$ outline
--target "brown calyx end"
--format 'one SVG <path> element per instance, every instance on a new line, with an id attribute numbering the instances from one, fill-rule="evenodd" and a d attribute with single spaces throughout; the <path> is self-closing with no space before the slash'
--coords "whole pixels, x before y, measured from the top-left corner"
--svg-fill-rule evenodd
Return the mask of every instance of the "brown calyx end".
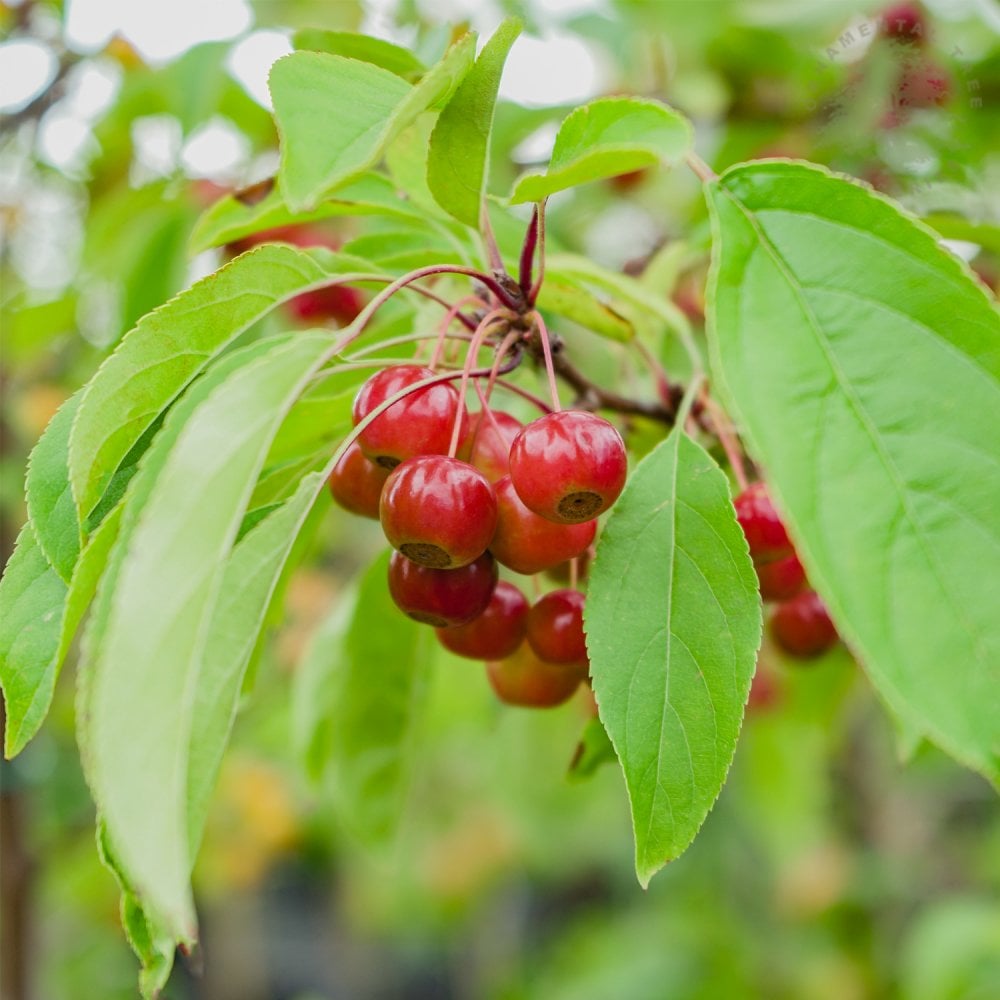
<path id="1" fill-rule="evenodd" d="M 592 491 L 581 491 L 568 494 L 561 499 L 557 506 L 557 512 L 564 521 L 570 523 L 580 523 L 592 519 L 601 509 L 604 501 L 600 495 Z"/>
<path id="2" fill-rule="evenodd" d="M 393 469 L 400 464 L 400 460 L 392 456 L 386 455 L 380 455 L 375 459 L 375 463 L 381 467 L 391 471 Z"/>
<path id="3" fill-rule="evenodd" d="M 446 569 L 452 567 L 452 560 L 447 551 L 440 547 L 429 543 L 405 543 L 399 547 L 399 551 L 407 558 L 414 562 L 427 567 L 438 569 Z"/>

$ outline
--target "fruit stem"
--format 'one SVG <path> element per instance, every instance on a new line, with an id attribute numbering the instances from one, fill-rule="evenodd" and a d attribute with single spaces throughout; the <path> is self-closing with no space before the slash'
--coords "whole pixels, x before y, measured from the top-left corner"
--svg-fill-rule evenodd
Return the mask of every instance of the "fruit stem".
<path id="1" fill-rule="evenodd" d="M 544 357 L 546 371 L 554 412 L 560 412 L 561 408 L 558 392 L 558 387 L 555 374 L 552 351 L 548 332 L 545 324 L 540 314 L 536 311 L 533 315 L 533 321 L 538 331 Z"/>
<path id="2" fill-rule="evenodd" d="M 440 324 L 434 349 L 428 365 L 433 371 L 438 366 L 449 326 L 459 315 L 462 307 L 473 304 L 485 309 L 486 305 L 478 296 L 470 295 L 460 300 L 451 306 Z M 475 327 L 473 327 L 473 338 L 475 335 Z"/>
<path id="3" fill-rule="evenodd" d="M 359 360 L 376 351 L 380 351 L 385 348 L 414 343 L 425 342 L 429 340 L 438 340 L 440 333 L 428 334 L 420 334 L 414 333 L 391 338 L 359 349 L 353 354 L 343 357 L 345 361 Z M 452 333 L 446 335 L 446 339 L 454 341 L 469 342 L 473 338 L 471 333 Z"/>
<path id="4" fill-rule="evenodd" d="M 579 567 L 579 557 L 574 557 L 570 560 L 569 569 L 569 588 L 574 590 L 578 589 Z"/>
<path id="5" fill-rule="evenodd" d="M 498 377 L 494 384 L 503 388 L 519 396 L 535 405 L 543 414 L 552 412 L 550 407 L 544 400 L 518 385 Z"/>
<path id="6" fill-rule="evenodd" d="M 711 427 L 723 448 L 738 486 L 741 491 L 746 489 L 749 482 L 741 448 L 728 417 L 717 403 L 709 396 L 707 384 L 703 389 L 701 398 L 704 406 L 710 418 Z"/>
<path id="7" fill-rule="evenodd" d="M 485 396 L 487 404 L 492 393 L 495 384 L 502 360 L 513 345 L 520 341 L 523 335 L 519 330 L 510 331 L 499 346 L 496 352 L 485 392 Z"/>
<path id="8" fill-rule="evenodd" d="M 323 476 L 328 476 L 340 461 L 357 438 L 369 425 L 390 407 L 408 395 L 438 384 L 465 377 L 467 372 L 463 371 L 443 372 L 406 386 L 379 404 L 360 421 L 352 429 L 342 441 L 325 467 Z M 483 368 L 470 370 L 466 375 L 471 378 L 487 377 L 491 369 Z M 513 370 L 520 359 L 515 357 L 506 370 Z"/>
<path id="9" fill-rule="evenodd" d="M 455 417 L 449 449 L 448 456 L 454 458 L 456 454 L 462 425 L 462 419 L 465 408 L 464 403 L 469 380 L 469 375 L 479 350 L 491 327 L 498 322 L 509 323 L 511 318 L 509 312 L 503 309 L 496 309 L 486 314 L 480 322 L 469 344 L 461 377 L 461 384 L 459 388 L 459 395 L 464 405 L 459 407 Z"/>
<path id="10" fill-rule="evenodd" d="M 381 306 L 394 294 L 401 289 L 423 278 L 439 274 L 456 274 L 474 278 L 482 283 L 502 302 L 509 307 L 516 309 L 518 305 L 496 279 L 474 268 L 458 265 L 442 265 L 429 266 L 417 269 L 393 281 L 372 299 L 344 331 L 344 335 L 333 348 L 331 354 L 338 354 L 361 334 Z M 457 317 L 464 316 L 458 312 Z"/>
<path id="11" fill-rule="evenodd" d="M 379 274 L 352 273 L 307 286 L 301 291 L 309 291 L 346 285 L 375 284 L 389 285 L 398 280 Z M 451 303 L 431 290 L 420 286 L 414 286 L 410 290 L 415 292 L 447 309 L 451 308 Z M 476 321 L 468 317 L 460 314 L 457 318 L 471 331 L 475 329 Z M 247 253 L 255 252 L 252 250 Z"/>
<path id="12" fill-rule="evenodd" d="M 473 384 L 481 406 L 481 416 L 477 422 L 470 444 L 470 453 L 474 449 L 479 436 L 483 429 L 484 418 L 488 421 L 498 437 L 502 439 L 503 434 L 494 413 L 489 404 L 492 392 L 502 360 L 512 345 L 520 339 L 522 334 L 517 330 L 509 332 L 497 349 L 492 365 L 485 392 L 477 379 Z"/>

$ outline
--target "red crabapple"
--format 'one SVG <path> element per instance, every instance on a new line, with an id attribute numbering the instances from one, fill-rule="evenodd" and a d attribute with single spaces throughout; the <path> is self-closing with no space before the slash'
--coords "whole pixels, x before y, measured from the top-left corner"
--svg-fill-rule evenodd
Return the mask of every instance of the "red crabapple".
<path id="1" fill-rule="evenodd" d="M 806 585 L 806 576 L 805 571 L 797 556 L 793 554 L 771 562 L 759 564 L 755 566 L 759 582 L 761 596 L 764 601 L 787 601 L 802 591 Z"/>
<path id="2" fill-rule="evenodd" d="M 509 455 L 512 442 L 523 426 L 519 420 L 505 412 L 494 410 L 489 415 L 482 411 L 470 416 L 469 428 L 458 449 L 458 457 L 477 467 L 493 483 L 509 473 Z"/>
<path id="3" fill-rule="evenodd" d="M 497 524 L 497 502 L 492 485 L 481 472 L 466 462 L 440 455 L 424 455 L 405 460 L 391 472 L 382 491 L 380 503 L 380 517 L 383 529 L 390 544 L 408 558 L 425 566 L 442 569 L 453 569 L 470 563 L 484 553 L 492 538 Z"/>
<path id="4" fill-rule="evenodd" d="M 507 704 L 524 707 L 553 707 L 567 701 L 578 688 L 583 678 L 583 671 L 578 664 L 567 665 L 547 663 L 541 660 L 527 643 L 523 643 L 511 656 L 500 660 L 487 662 L 486 669 L 489 681 L 498 698 Z"/>
<path id="5" fill-rule="evenodd" d="M 436 569 L 420 565 L 393 551 L 388 568 L 388 583 L 391 596 L 398 607 L 410 617 L 420 622 L 438 627 L 445 627 L 465 624 L 482 614 L 488 605 L 497 581 L 496 563 L 489 553 L 485 553 L 472 563 L 457 569 Z"/>
<path id="6" fill-rule="evenodd" d="M 588 657 L 583 626 L 584 595 L 578 591 L 570 589 L 551 591 L 537 600 L 531 608 L 527 620 L 527 640 L 537 655 L 546 662 L 567 664 L 587 662 Z"/>
<path id="7" fill-rule="evenodd" d="M 593 519 L 613 504 L 624 488 L 627 470 L 627 458 L 622 438 L 612 424 L 597 415 L 582 410 L 567 410 L 547 414 L 524 427 L 513 442 L 510 454 L 510 476 L 518 495 L 527 507 L 541 516 L 558 523 L 573 524 Z"/>
<path id="8" fill-rule="evenodd" d="M 810 658 L 818 656 L 833 646 L 838 638 L 836 630 L 822 601 L 814 591 L 807 591 L 790 600 L 777 606 L 770 620 L 770 629 L 775 642 L 788 653 L 799 658 Z"/>
<path id="9" fill-rule="evenodd" d="M 559 524 L 541 517 L 527 508 L 517 494 L 509 477 L 504 477 L 494 485 L 498 506 L 497 527 L 489 548 L 500 563 L 519 573 L 530 575 L 556 566 L 585 552 L 594 540 L 597 524 L 594 520 L 578 524 Z"/>
<path id="10" fill-rule="evenodd" d="M 375 418 L 357 438 L 361 449 L 368 458 L 389 470 L 408 458 L 430 454 L 446 454 L 449 448 L 454 421 L 459 414 L 465 420 L 465 405 L 455 387 L 449 383 L 441 382 L 416 391 L 400 399 Z M 358 392 L 353 405 L 353 420 L 355 427 L 378 406 L 403 389 L 434 375 L 431 369 L 411 364 L 391 366 L 378 372 L 367 380 Z"/>
<path id="11" fill-rule="evenodd" d="M 751 556 L 755 563 L 763 563 L 783 558 L 793 553 L 792 545 L 784 525 L 770 498 L 766 484 L 758 482 L 749 486 L 738 495 L 734 501 L 738 521 L 747 539 Z"/>
<path id="12" fill-rule="evenodd" d="M 500 660 L 514 653 L 524 639 L 529 608 L 527 600 L 518 588 L 510 583 L 502 580 L 497 583 L 489 603 L 483 613 L 467 624 L 438 629 L 437 634 L 442 644 L 453 653 L 464 657 L 481 660 Z"/>
<path id="13" fill-rule="evenodd" d="M 355 440 L 348 448 L 331 473 L 328 483 L 333 499 L 343 508 L 358 515 L 374 519 L 379 519 L 379 501 L 383 486 L 389 474 L 387 470 L 369 461 L 363 454 Z"/>

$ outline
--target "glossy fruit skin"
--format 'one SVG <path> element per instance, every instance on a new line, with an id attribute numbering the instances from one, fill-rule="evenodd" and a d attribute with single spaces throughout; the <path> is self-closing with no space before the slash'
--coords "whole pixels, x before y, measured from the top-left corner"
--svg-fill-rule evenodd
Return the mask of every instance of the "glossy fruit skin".
<path id="1" fill-rule="evenodd" d="M 466 420 L 464 404 L 453 384 L 442 382 L 417 391 L 400 399 L 371 422 L 359 436 L 358 443 L 366 457 L 387 469 L 392 469 L 402 461 L 419 455 L 446 454 L 449 449 L 454 420 L 459 413 Z M 366 381 L 355 398 L 352 413 L 355 427 L 379 405 L 406 387 L 433 376 L 433 371 L 420 365 L 393 365 L 378 372 Z"/>
<path id="2" fill-rule="evenodd" d="M 528 601 L 516 586 L 501 579 L 496 585 L 487 607 L 481 615 L 466 624 L 437 630 L 438 637 L 443 646 L 457 655 L 478 660 L 502 660 L 515 652 L 524 639 L 529 608 Z"/>
<path id="3" fill-rule="evenodd" d="M 328 480 L 328 485 L 335 502 L 350 513 L 378 520 L 380 496 L 389 472 L 366 459 L 355 440 L 350 446 L 335 467 Z"/>
<path id="4" fill-rule="evenodd" d="M 583 626 L 584 594 L 569 588 L 550 592 L 537 600 L 531 608 L 527 621 L 527 641 L 539 658 L 548 662 L 566 664 L 588 662 L 588 657 Z"/>
<path id="5" fill-rule="evenodd" d="M 766 485 L 761 481 L 749 486 L 738 495 L 734 501 L 738 521 L 747 539 L 751 556 L 755 563 L 761 564 L 783 558 L 793 553 L 792 545 L 784 525 L 771 500 Z"/>
<path id="6" fill-rule="evenodd" d="M 510 455 L 510 476 L 520 498 L 527 507 L 541 516 L 558 523 L 573 524 L 591 520 L 610 507 L 624 488 L 627 472 L 627 457 L 621 436 L 611 423 L 587 411 L 566 410 L 548 414 L 525 426 L 512 443 Z"/>
<path id="7" fill-rule="evenodd" d="M 492 418 L 482 411 L 470 415 L 469 428 L 457 451 L 457 457 L 477 467 L 493 484 L 509 473 L 509 456 L 511 444 L 524 425 L 511 415 L 502 411 L 492 410 Z"/>
<path id="8" fill-rule="evenodd" d="M 519 573 L 529 575 L 549 569 L 585 552 L 594 540 L 597 524 L 594 520 L 572 525 L 558 524 L 546 519 L 529 510 L 520 499 L 509 477 L 504 477 L 494 485 L 498 506 L 498 517 L 496 530 L 489 548 L 499 562 Z"/>
<path id="9" fill-rule="evenodd" d="M 834 646 L 838 637 L 836 630 L 822 601 L 814 591 L 807 591 L 777 606 L 770 620 L 770 630 L 776 644 L 789 654 L 798 658 L 814 658 Z"/>
<path id="10" fill-rule="evenodd" d="M 393 547 L 415 562 L 437 569 L 454 569 L 469 564 L 483 554 L 492 539 L 497 524 L 497 502 L 492 485 L 478 469 L 458 459 L 439 455 L 423 455 L 404 461 L 390 473 L 381 494 L 379 509 L 383 531 Z"/>
<path id="11" fill-rule="evenodd" d="M 553 707 L 565 702 L 574 694 L 583 679 L 584 671 L 579 664 L 566 665 L 546 663 L 540 659 L 527 643 L 523 643 L 511 656 L 498 661 L 487 662 L 486 671 L 491 686 L 499 699 L 509 705 L 540 708 Z"/>
<path id="12" fill-rule="evenodd" d="M 497 582 L 497 569 L 495 561 L 489 553 L 485 553 L 472 563 L 458 569 L 448 570 L 424 567 L 408 559 L 399 552 L 393 552 L 388 566 L 388 582 L 390 594 L 400 610 L 416 621 L 441 628 L 466 624 L 482 614 L 488 605 Z"/>
<path id="13" fill-rule="evenodd" d="M 795 553 L 777 560 L 756 565 L 756 570 L 762 599 L 766 601 L 788 601 L 806 588 L 806 572 Z"/>

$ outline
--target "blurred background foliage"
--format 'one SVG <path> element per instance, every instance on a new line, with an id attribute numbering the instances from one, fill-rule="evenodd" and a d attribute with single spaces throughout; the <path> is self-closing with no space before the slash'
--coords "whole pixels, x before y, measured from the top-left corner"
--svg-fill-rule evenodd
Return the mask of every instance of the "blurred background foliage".
<path id="1" fill-rule="evenodd" d="M 498 1000 L 668 1000 L 673 997 L 982 1000 L 1000 996 L 1000 810 L 990 787 L 927 746 L 908 747 L 843 649 L 805 667 L 765 647 L 733 773 L 695 845 L 642 892 L 634 880 L 626 803 L 618 769 L 603 766 L 586 782 L 565 777 L 588 714 L 585 703 L 538 714 L 497 707 L 477 667 L 439 653 L 406 821 L 393 855 L 374 858 L 357 847 L 327 788 L 309 785 L 289 747 L 290 677 L 311 635 L 345 583 L 381 545 L 377 529 L 332 512 L 323 517 L 309 558 L 289 584 L 285 610 L 237 727 L 196 874 L 204 941 L 203 956 L 178 966 L 167 992 L 175 1000 L 320 1000 L 324 998 L 494 998 Z M 545 159 L 558 122 L 570 107 L 601 93 L 633 92 L 668 100 L 695 119 L 701 154 L 717 169 L 746 158 L 779 155 L 807 158 L 863 178 L 929 220 L 994 288 L 1000 250 L 1000 13 L 989 1 L 932 3 L 925 38 L 889 44 L 872 3 L 502 0 L 498 3 L 237 1 L 237 24 L 212 41 L 217 3 L 180 5 L 175 16 L 187 33 L 167 55 L 147 52 L 129 29 L 87 33 L 89 3 L 0 3 L 0 61 L 27 45 L 46 68 L 35 92 L 7 104 L 0 139 L 0 302 L 2 308 L 0 545 L 5 559 L 24 513 L 20 492 L 27 452 L 60 402 L 84 380 L 138 317 L 223 260 L 219 250 L 190 256 L 187 243 L 196 217 L 222 192 L 273 173 L 277 139 L 261 87 L 267 67 L 301 26 L 375 31 L 432 61 L 464 19 L 487 34 L 506 12 L 521 15 L 530 33 L 515 47 L 502 94 L 536 96 L 551 106 L 500 102 L 493 146 L 495 191 L 503 192 L 522 168 Z M 47 727 L 19 759 L 2 765 L 4 998 L 115 1000 L 135 995 L 135 966 L 118 924 L 118 891 L 93 847 L 93 810 L 80 773 L 74 738 L 72 671 L 66 671 Z M 553 239 L 608 266 L 638 273 L 701 324 L 708 234 L 696 180 L 686 172 L 645 171 L 554 198 L 549 218 Z M 335 243 L 357 236 L 358 220 L 337 220 L 326 232 Z M 143 3 L 121 16 L 141 25 Z"/>

